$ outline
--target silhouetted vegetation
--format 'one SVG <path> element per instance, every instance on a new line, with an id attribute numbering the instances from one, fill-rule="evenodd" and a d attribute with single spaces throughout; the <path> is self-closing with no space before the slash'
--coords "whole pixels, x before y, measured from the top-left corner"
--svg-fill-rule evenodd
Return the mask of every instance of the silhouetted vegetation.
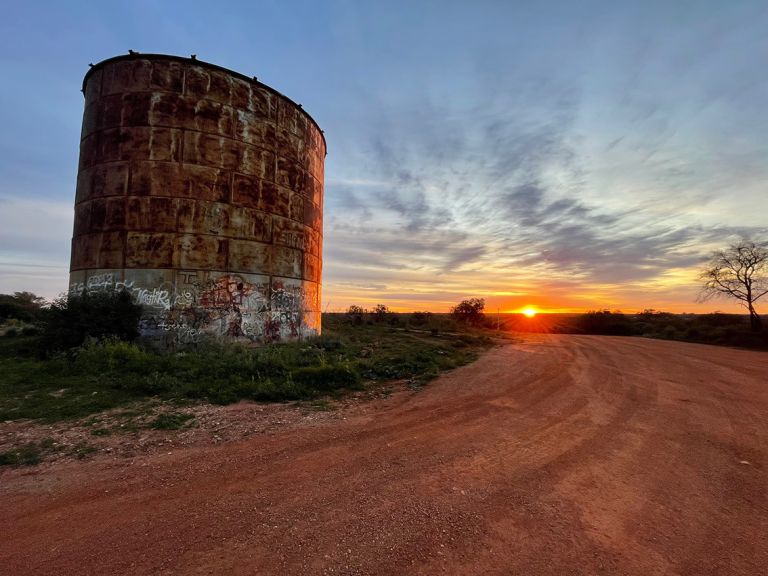
<path id="1" fill-rule="evenodd" d="M 42 348 L 47 351 L 66 350 L 81 346 L 87 339 L 102 339 L 109 338 L 131 342 L 139 336 L 138 328 L 141 315 L 141 306 L 134 303 L 129 293 L 122 291 L 106 291 L 104 292 L 86 292 L 81 295 L 62 296 L 52 303 L 44 316 L 42 335 L 40 341 Z"/>
<path id="2" fill-rule="evenodd" d="M 17 320 L 21 322 L 28 322 L 33 323 L 40 319 L 45 301 L 44 299 L 30 292 L 16 292 L 12 295 L 6 294 L 0 294 L 0 322 L 11 320 Z"/>
<path id="3" fill-rule="evenodd" d="M 531 332 L 610 335 L 621 336 L 636 336 L 710 344 L 735 346 L 762 349 L 768 349 L 768 331 L 755 332 L 751 329 L 749 317 L 744 315 L 717 313 L 709 314 L 675 314 L 653 310 L 646 310 L 637 314 L 625 314 L 619 311 L 600 310 L 581 314 L 541 314 L 533 319 L 527 319 L 519 315 L 510 315 L 504 318 L 503 326 L 505 330 Z"/>
<path id="4" fill-rule="evenodd" d="M 373 311 L 373 316 L 376 321 L 381 322 L 394 317 L 394 315 L 386 305 L 381 304 L 377 304 Z"/>
<path id="5" fill-rule="evenodd" d="M 631 335 L 635 333 L 634 327 L 630 318 L 619 312 L 613 312 L 606 310 L 599 311 L 591 311 L 579 316 L 575 320 L 575 330 L 579 333 L 609 335 Z"/>
<path id="6" fill-rule="evenodd" d="M 635 333 L 640 336 L 721 345 L 768 349 L 768 332 L 763 331 L 757 332 L 751 328 L 749 318 L 744 315 L 717 313 L 697 315 L 691 314 L 673 314 L 648 310 L 632 317 Z"/>
<path id="7" fill-rule="evenodd" d="M 725 249 L 714 253 L 710 262 L 700 275 L 703 284 L 700 300 L 704 301 L 718 296 L 735 299 L 746 308 L 749 314 L 750 325 L 752 332 L 760 332 L 763 328 L 763 324 L 754 304 L 768 293 L 768 244 L 755 242 L 748 239 L 743 239 Z"/>
<path id="8" fill-rule="evenodd" d="M 410 314 L 410 322 L 415 325 L 419 326 L 423 326 L 431 321 L 433 317 L 433 313 L 426 311 L 417 311 Z"/>
<path id="9" fill-rule="evenodd" d="M 473 298 L 464 300 L 454 307 L 452 308 L 451 313 L 454 317 L 468 324 L 477 325 L 481 324 L 484 319 L 485 300 L 481 298 Z"/>
<path id="10" fill-rule="evenodd" d="M 354 305 L 350 305 L 346 313 L 346 314 L 350 322 L 357 325 L 362 324 L 367 313 L 368 313 L 366 309 L 360 306 Z"/>

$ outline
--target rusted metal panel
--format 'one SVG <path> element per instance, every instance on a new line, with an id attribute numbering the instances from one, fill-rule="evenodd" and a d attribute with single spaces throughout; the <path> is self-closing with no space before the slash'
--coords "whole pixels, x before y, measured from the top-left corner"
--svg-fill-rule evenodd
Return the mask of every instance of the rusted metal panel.
<path id="1" fill-rule="evenodd" d="M 233 88 L 231 76 L 223 72 L 209 69 L 198 66 L 189 66 L 186 71 L 185 89 L 184 94 L 199 99 L 208 99 L 227 104 L 231 104 Z"/>
<path id="2" fill-rule="evenodd" d="M 273 240 L 274 244 L 285 246 L 303 251 L 307 249 L 306 227 L 303 223 L 292 220 L 288 218 L 284 218 L 277 216 L 273 216 Z"/>
<path id="3" fill-rule="evenodd" d="M 276 132 L 275 125 L 269 122 L 263 121 L 260 114 L 237 108 L 236 113 L 234 133 L 235 138 L 249 144 L 266 149 L 273 149 L 276 139 Z"/>
<path id="4" fill-rule="evenodd" d="M 321 270 L 320 259 L 316 256 L 306 253 L 304 255 L 304 267 L 303 278 L 316 282 L 320 282 Z"/>
<path id="5" fill-rule="evenodd" d="M 289 215 L 290 209 L 290 202 L 291 190 L 268 182 L 262 182 L 261 193 L 258 205 L 255 207 L 260 210 L 267 211 L 275 215 L 284 217 Z"/>
<path id="6" fill-rule="evenodd" d="M 306 252 L 315 256 L 322 257 L 322 237 L 320 233 L 308 227 L 305 227 L 306 240 L 307 242 Z"/>
<path id="7" fill-rule="evenodd" d="M 305 197 L 300 193 L 290 193 L 288 211 L 288 217 L 299 222 L 303 222 L 304 209 Z"/>
<path id="8" fill-rule="evenodd" d="M 184 78 L 184 67 L 181 63 L 172 61 L 158 61 L 152 61 L 152 67 L 149 84 L 150 90 L 158 90 L 176 92 L 181 92 L 183 88 Z"/>
<path id="9" fill-rule="evenodd" d="M 307 176 L 306 172 L 302 169 L 298 163 L 288 158 L 282 157 L 278 157 L 277 162 L 277 173 L 276 182 L 281 186 L 288 188 L 293 191 L 301 194 L 306 195 L 307 189 L 307 185 L 306 180 Z"/>
<path id="10" fill-rule="evenodd" d="M 232 204 L 250 208 L 259 208 L 261 200 L 262 188 L 269 187 L 269 183 L 255 177 L 235 173 L 233 174 L 232 193 Z M 270 187 L 274 187 L 273 183 Z"/>
<path id="11" fill-rule="evenodd" d="M 73 240 L 73 257 L 71 263 L 71 270 L 86 270 L 108 268 L 122 268 L 124 264 L 124 257 L 126 237 L 124 232 L 112 232 L 89 233 L 76 236 Z"/>
<path id="12" fill-rule="evenodd" d="M 232 239 L 229 245 L 229 270 L 239 272 L 252 272 L 257 270 L 271 273 L 272 269 L 272 245 L 258 242 L 238 240 Z"/>
<path id="13" fill-rule="evenodd" d="M 277 276 L 288 277 L 295 279 L 299 279 L 303 277 L 303 253 L 299 250 L 277 245 L 272 245 L 272 273 Z"/>
<path id="14" fill-rule="evenodd" d="M 307 183 L 308 184 L 307 197 L 314 205 L 319 206 L 323 206 L 323 185 L 322 180 L 318 180 L 314 175 Z"/>
<path id="15" fill-rule="evenodd" d="M 101 233 L 101 244 L 99 248 L 98 269 L 120 268 L 124 266 L 124 259 L 126 240 L 126 232 L 109 231 Z"/>
<path id="16" fill-rule="evenodd" d="M 116 93 L 135 92 L 145 91 L 149 89 L 150 81 L 152 74 L 152 63 L 144 59 L 134 59 L 114 63 L 113 65 L 103 67 L 102 91 L 102 95 L 107 95 Z"/>
<path id="17" fill-rule="evenodd" d="M 86 110 L 90 104 L 101 97 L 102 85 L 103 70 L 99 68 L 92 71 L 88 82 L 84 84 L 83 91 Z"/>
<path id="18" fill-rule="evenodd" d="M 127 229 L 133 231 L 162 232 L 172 233 L 178 231 L 179 209 L 178 200 L 170 197 L 127 197 Z"/>
<path id="19" fill-rule="evenodd" d="M 131 176 L 127 192 L 129 196 L 169 196 L 196 199 L 208 201 L 229 201 L 231 184 L 231 174 L 225 171 L 192 164 L 149 162 L 133 162 L 131 166 Z"/>
<path id="20" fill-rule="evenodd" d="M 185 234 L 176 236 L 174 248 L 174 268 L 184 268 L 218 270 L 227 270 L 228 245 L 231 240 L 213 235 L 191 234 Z"/>
<path id="21" fill-rule="evenodd" d="M 228 237 L 242 235 L 240 231 L 233 231 L 230 226 L 231 206 L 225 203 L 197 201 L 185 199 L 177 199 L 178 207 L 176 227 L 181 232 L 221 235 Z"/>
<path id="22" fill-rule="evenodd" d="M 304 222 L 306 225 L 311 227 L 319 232 L 322 230 L 322 213 L 318 206 L 309 202 L 305 202 L 304 218 Z"/>
<path id="23" fill-rule="evenodd" d="M 174 262 L 175 234 L 152 232 L 128 232 L 127 237 L 125 268 L 173 268 Z"/>
<path id="24" fill-rule="evenodd" d="M 76 203 L 104 196 L 125 196 L 128 182 L 128 163 L 111 163 L 103 165 L 98 165 L 88 169 L 81 170 L 78 175 L 77 184 Z"/>
<path id="25" fill-rule="evenodd" d="M 268 87 L 239 74 L 197 60 L 157 55 L 134 55 L 106 60 L 90 70 L 84 81 L 85 102 L 72 250 L 71 289 L 127 289 L 146 310 L 141 329 L 146 336 L 169 341 L 194 341 L 205 335 L 260 341 L 299 338 L 320 332 L 324 137 L 313 120 L 293 102 Z"/>
<path id="26" fill-rule="evenodd" d="M 101 233 L 95 235 L 89 234 L 81 234 L 73 237 L 72 246 L 71 271 L 98 268 L 98 259 L 101 240 Z"/>

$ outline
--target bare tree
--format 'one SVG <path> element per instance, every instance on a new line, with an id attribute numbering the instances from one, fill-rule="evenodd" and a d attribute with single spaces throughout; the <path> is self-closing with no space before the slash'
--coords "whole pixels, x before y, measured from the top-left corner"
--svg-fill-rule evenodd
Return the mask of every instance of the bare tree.
<path id="1" fill-rule="evenodd" d="M 725 249 L 714 253 L 710 262 L 702 272 L 700 278 L 704 283 L 699 301 L 704 301 L 720 296 L 736 299 L 749 311 L 751 328 L 755 331 L 762 330 L 762 322 L 755 308 L 755 304 L 760 298 L 768 293 L 768 246 L 764 243 L 756 243 L 748 239 L 743 239 Z"/>

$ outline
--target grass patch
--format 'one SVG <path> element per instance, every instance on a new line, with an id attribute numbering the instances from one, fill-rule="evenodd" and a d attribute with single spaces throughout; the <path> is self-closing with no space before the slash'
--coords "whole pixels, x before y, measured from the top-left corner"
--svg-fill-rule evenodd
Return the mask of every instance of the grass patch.
<path id="1" fill-rule="evenodd" d="M 55 451 L 53 440 L 49 439 L 44 439 L 38 443 L 34 442 L 30 442 L 18 447 L 13 448 L 4 452 L 0 453 L 0 466 L 26 466 L 35 465 L 41 462 L 43 456 L 47 453 Z"/>
<path id="2" fill-rule="evenodd" d="M 409 322 L 407 315 L 390 315 L 385 322 L 370 321 L 352 322 L 346 314 L 323 315 L 323 336 L 300 342 L 252 347 L 242 345 L 209 343 L 183 352 L 160 352 L 143 349 L 135 344 L 114 341 L 92 342 L 65 354 L 42 359 L 36 350 L 35 337 L 19 335 L 0 339 L 0 420 L 37 419 L 49 422 L 82 417 L 118 407 L 127 407 L 123 417 L 130 419 L 120 430 L 146 427 L 146 411 L 131 409 L 129 404 L 156 399 L 175 402 L 200 401 L 224 404 L 246 399 L 261 401 L 281 401 L 314 400 L 325 395 L 337 396 L 347 390 L 360 390 L 367 381 L 402 379 L 424 383 L 444 371 L 472 361 L 491 342 L 483 332 L 467 328 L 438 315 Z M 93 436 L 112 433 L 92 419 Z M 156 426 L 173 426 L 177 423 L 170 416 Z M 136 415 L 142 422 L 130 418 Z"/>
<path id="3" fill-rule="evenodd" d="M 40 462 L 42 454 L 36 443 L 32 442 L 22 446 L 0 453 L 0 466 L 13 466 L 34 465 Z"/>
<path id="4" fill-rule="evenodd" d="M 305 405 L 310 411 L 321 412 L 329 412 L 335 410 L 334 405 L 330 401 L 325 398 L 321 398 L 309 402 Z"/>
<path id="5" fill-rule="evenodd" d="M 157 416 L 154 420 L 150 422 L 149 427 L 158 430 L 177 430 L 182 428 L 190 422 L 194 417 L 190 414 L 178 413 L 164 413 Z"/>
<path id="6" fill-rule="evenodd" d="M 81 442 L 72 447 L 70 454 L 79 459 L 84 459 L 89 455 L 97 451 L 96 447 L 85 442 Z"/>

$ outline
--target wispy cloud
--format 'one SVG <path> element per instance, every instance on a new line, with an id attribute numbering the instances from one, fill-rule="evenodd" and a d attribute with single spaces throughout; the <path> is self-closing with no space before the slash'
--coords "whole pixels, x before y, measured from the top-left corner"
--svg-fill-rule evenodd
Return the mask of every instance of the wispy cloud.
<path id="1" fill-rule="evenodd" d="M 658 137 L 632 149 L 637 164 L 653 174 L 646 179 L 658 188 L 636 195 L 635 182 L 611 181 L 591 159 L 578 121 L 584 105 L 571 85 L 562 85 L 542 94 L 523 88 L 507 99 L 501 90 L 487 90 L 493 96 L 482 107 L 467 111 L 423 101 L 405 119 L 381 109 L 369 131 L 372 135 L 365 150 L 366 168 L 359 178 L 374 185 L 330 184 L 327 235 L 328 277 L 331 283 L 346 265 L 362 265 L 361 274 L 387 279 L 388 290 L 408 283 L 401 270 L 418 270 L 432 274 L 436 294 L 461 276 L 471 292 L 476 274 L 483 274 L 500 285 L 522 275 L 534 293 L 533 280 L 545 291 L 558 279 L 577 279 L 586 293 L 612 285 L 616 294 L 645 282 L 650 286 L 669 278 L 670 270 L 691 269 L 700 264 L 712 248 L 739 234 L 763 234 L 765 226 L 741 225 L 735 220 L 708 224 L 685 209 L 700 208 L 716 198 L 698 177 L 691 159 L 665 146 L 675 132 L 656 120 L 658 106 L 650 102 L 633 105 L 639 125 L 657 124 L 652 130 Z M 606 142 L 602 150 L 627 152 L 626 134 Z"/>

